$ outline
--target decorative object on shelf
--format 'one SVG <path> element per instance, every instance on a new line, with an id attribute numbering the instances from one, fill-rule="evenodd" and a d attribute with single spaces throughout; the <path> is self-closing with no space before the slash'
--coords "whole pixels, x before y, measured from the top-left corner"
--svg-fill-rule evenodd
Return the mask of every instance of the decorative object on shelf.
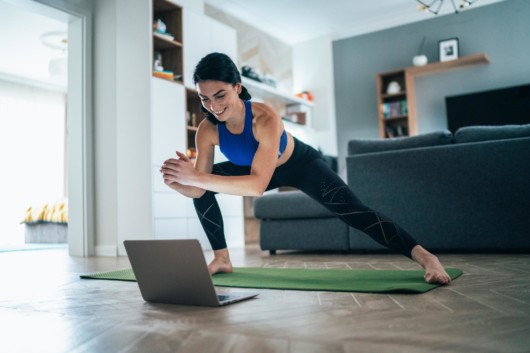
<path id="1" fill-rule="evenodd" d="M 155 19 L 153 23 L 153 29 L 157 32 L 162 34 L 166 33 L 167 27 L 165 23 L 160 19 L 158 18 L 159 19 Z"/>
<path id="2" fill-rule="evenodd" d="M 243 76 L 256 81 L 258 82 L 262 82 L 261 76 L 257 71 L 257 70 L 249 66 L 245 65 L 244 67 L 243 65 L 241 72 L 242 76 Z"/>
<path id="3" fill-rule="evenodd" d="M 303 91 L 296 94 L 295 95 L 296 97 L 307 100 L 308 101 L 313 102 L 314 98 L 310 91 Z"/>
<path id="4" fill-rule="evenodd" d="M 440 62 L 443 62 L 447 61 L 457 59 L 459 55 L 459 45 L 458 38 L 449 38 L 451 39 L 447 39 L 439 41 L 439 56 Z"/>
<path id="5" fill-rule="evenodd" d="M 400 124 L 393 126 L 386 126 L 385 129 L 385 137 L 388 138 L 392 138 L 409 136 L 409 133 L 406 125 Z"/>
<path id="6" fill-rule="evenodd" d="M 164 69 L 162 63 L 162 53 L 158 51 L 156 51 L 154 52 L 154 56 L 153 67 L 154 71 L 164 71 Z"/>
<path id="7" fill-rule="evenodd" d="M 388 84 L 386 92 L 388 94 L 397 94 L 401 92 L 401 86 L 397 81 L 393 81 Z"/>
<path id="8" fill-rule="evenodd" d="M 272 76 L 268 74 L 262 77 L 262 83 L 263 83 L 275 88 L 277 87 L 277 83 L 275 78 Z"/>
<path id="9" fill-rule="evenodd" d="M 263 75 L 256 69 L 246 65 L 242 67 L 241 72 L 242 76 L 246 77 L 255 81 L 260 82 L 269 86 L 276 88 L 277 84 L 276 83 L 276 79 L 272 76 L 268 74 Z"/>
<path id="10" fill-rule="evenodd" d="M 286 116 L 282 117 L 285 120 L 301 125 L 306 125 L 311 116 L 311 109 L 307 105 L 301 104 L 291 104 L 286 106 Z"/>
<path id="11" fill-rule="evenodd" d="M 423 66 L 427 64 L 428 63 L 428 59 L 426 55 L 416 55 L 418 56 L 414 56 L 413 61 L 413 65 L 416 66 Z"/>
<path id="12" fill-rule="evenodd" d="M 437 16 L 444 3 L 444 0 L 434 0 L 428 3 L 424 1 L 420 0 L 415 0 L 419 3 L 418 10 L 425 12 L 429 12 Z M 464 10 L 474 3 L 479 0 L 459 0 L 459 4 L 458 7 L 455 3 L 455 0 L 448 0 L 451 4 L 455 13 L 459 13 L 460 11 Z"/>
<path id="13" fill-rule="evenodd" d="M 426 55 L 422 54 L 423 50 L 423 48 L 426 38 L 426 36 L 424 36 L 421 42 L 418 53 L 417 55 L 413 57 L 413 65 L 416 66 L 423 66 L 427 64 L 428 63 L 428 59 Z"/>
<path id="14" fill-rule="evenodd" d="M 165 23 L 160 19 L 156 19 L 153 23 L 153 29 L 155 33 L 161 35 L 165 38 L 169 40 L 174 40 L 174 36 L 171 34 L 167 32 L 167 27 Z"/>

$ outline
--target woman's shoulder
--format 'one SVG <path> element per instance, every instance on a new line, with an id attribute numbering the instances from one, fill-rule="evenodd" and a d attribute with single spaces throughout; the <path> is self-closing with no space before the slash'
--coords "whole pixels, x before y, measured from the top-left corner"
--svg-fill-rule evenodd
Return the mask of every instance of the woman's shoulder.
<path id="1" fill-rule="evenodd" d="M 283 124 L 281 118 L 277 112 L 271 107 L 264 103 L 253 103 L 252 107 L 253 119 L 253 130 L 254 136 L 259 142 L 263 136 L 273 136 L 274 134 L 271 135 L 270 131 L 276 131 L 280 134 L 284 129 Z"/>
<path id="2" fill-rule="evenodd" d="M 213 144 L 218 144 L 218 134 L 217 125 L 212 124 L 208 119 L 203 119 L 199 124 L 197 130 L 197 135 L 199 139 L 204 140 L 208 140 Z"/>
<path id="3" fill-rule="evenodd" d="M 254 119 L 258 120 L 267 120 L 267 119 L 279 117 L 277 113 L 273 108 L 268 105 L 264 103 L 258 102 L 252 102 L 252 111 Z"/>

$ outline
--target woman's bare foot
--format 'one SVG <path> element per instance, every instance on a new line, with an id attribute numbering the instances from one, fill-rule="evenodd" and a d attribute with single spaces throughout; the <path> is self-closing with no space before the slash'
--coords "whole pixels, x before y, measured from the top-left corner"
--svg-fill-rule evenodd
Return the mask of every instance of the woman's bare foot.
<path id="1" fill-rule="evenodd" d="M 214 251 L 214 259 L 208 266 L 209 271 L 211 275 L 218 273 L 227 273 L 233 271 L 232 265 L 230 260 L 228 251 L 225 247 L 225 249 L 217 250 Z"/>
<path id="2" fill-rule="evenodd" d="M 424 268 L 425 272 L 424 278 L 427 283 L 438 283 L 444 285 L 448 285 L 451 281 L 451 277 L 447 273 L 437 257 L 432 254 L 419 245 L 418 245 L 413 248 L 412 253 L 412 258 L 417 262 Z"/>

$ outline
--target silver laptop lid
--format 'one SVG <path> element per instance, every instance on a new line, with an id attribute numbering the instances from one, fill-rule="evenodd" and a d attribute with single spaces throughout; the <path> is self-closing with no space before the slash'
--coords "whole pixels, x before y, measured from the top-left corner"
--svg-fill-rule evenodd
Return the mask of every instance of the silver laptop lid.
<path id="1" fill-rule="evenodd" d="M 134 273 L 144 300 L 151 302 L 186 305 L 215 306 L 220 305 L 200 244 L 195 238 L 185 240 L 129 240 L 124 243 Z"/>

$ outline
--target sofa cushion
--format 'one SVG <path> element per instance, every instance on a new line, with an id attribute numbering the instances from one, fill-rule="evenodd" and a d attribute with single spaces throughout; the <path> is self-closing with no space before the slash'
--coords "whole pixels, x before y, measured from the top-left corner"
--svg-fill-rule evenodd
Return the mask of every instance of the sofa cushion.
<path id="1" fill-rule="evenodd" d="M 289 191 L 287 192 L 277 192 L 267 194 L 256 199 L 254 206 L 255 217 L 261 219 L 288 219 L 311 218 L 318 218 L 335 217 L 335 215 L 317 202 L 312 199 L 301 191 Z"/>
<path id="2" fill-rule="evenodd" d="M 484 141 L 516 138 L 525 137 L 530 137 L 530 124 L 526 124 L 524 125 L 515 125 L 493 126 L 469 126 L 458 129 L 455 134 L 455 143 L 464 143 Z"/>
<path id="3" fill-rule="evenodd" d="M 451 144 L 452 142 L 452 134 L 448 129 L 443 131 L 434 132 L 408 137 L 401 137 L 389 139 L 354 139 L 349 141 L 348 146 L 348 154 L 351 155 L 378 152 L 397 150 L 413 148 L 426 147 Z"/>

